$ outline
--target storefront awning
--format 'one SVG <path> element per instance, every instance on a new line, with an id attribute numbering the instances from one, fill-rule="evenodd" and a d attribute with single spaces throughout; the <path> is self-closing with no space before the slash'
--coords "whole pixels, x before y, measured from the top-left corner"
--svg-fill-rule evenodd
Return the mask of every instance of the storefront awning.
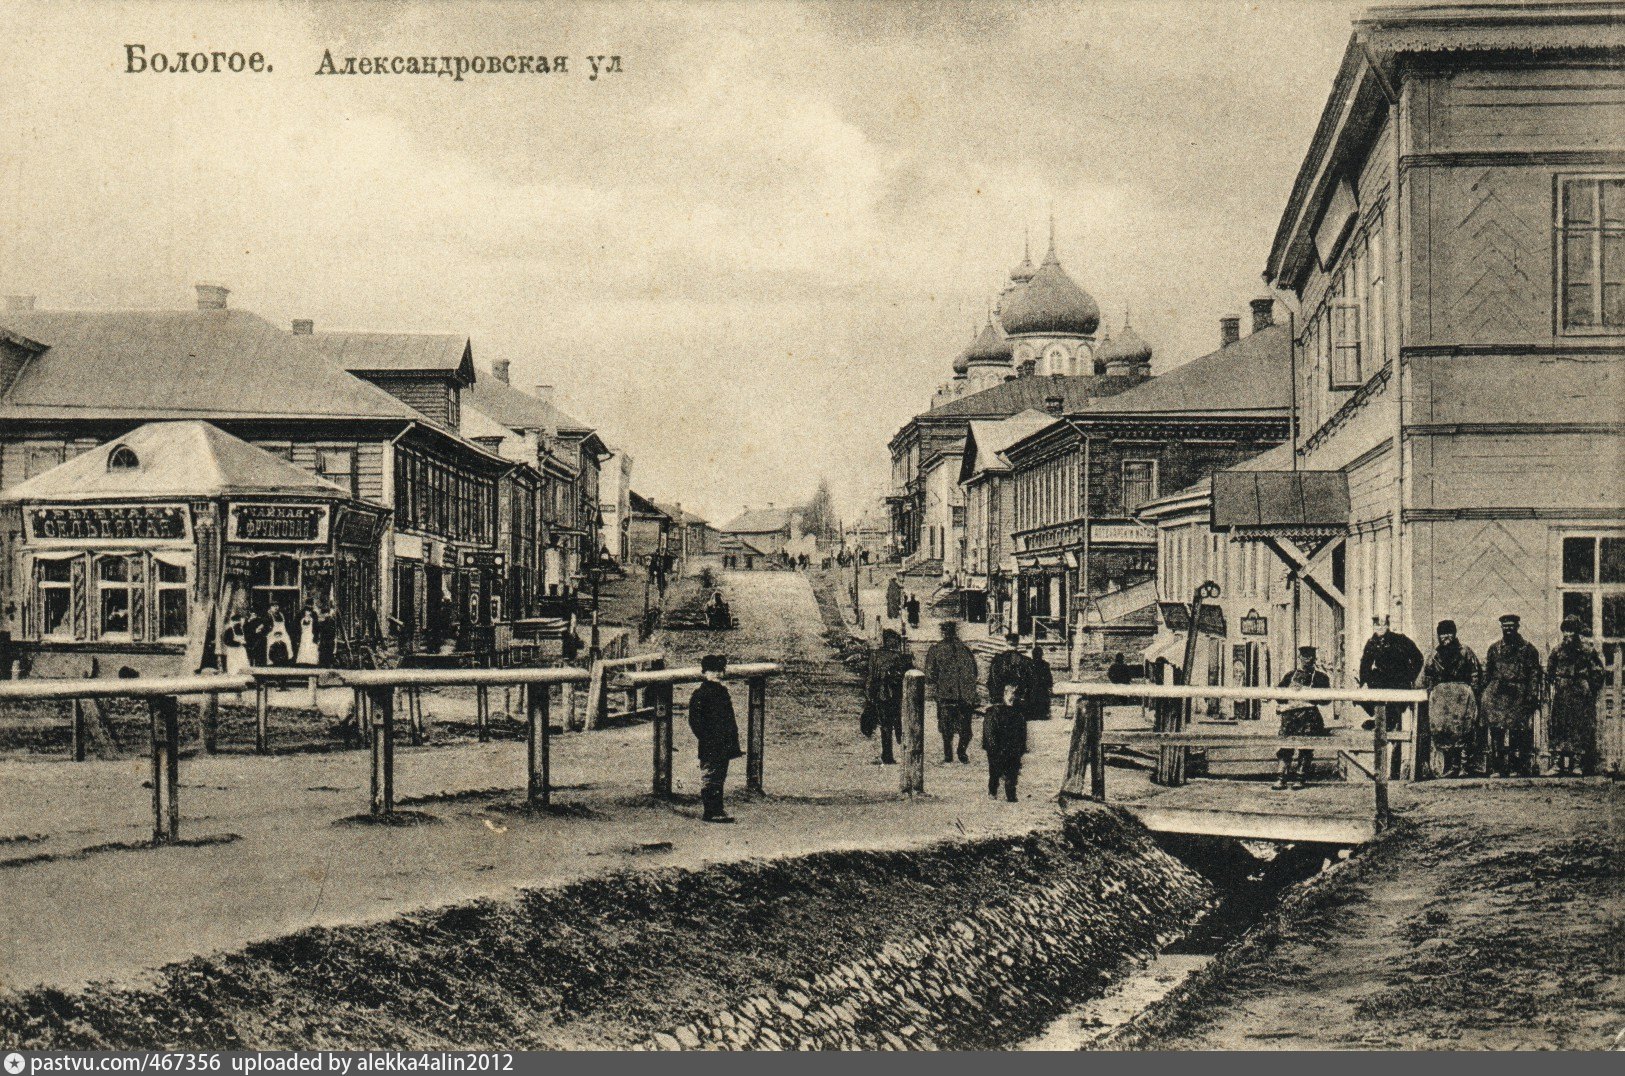
<path id="1" fill-rule="evenodd" d="M 1221 531 L 1235 530 L 1241 533 L 1322 534 L 1342 533 L 1348 527 L 1350 508 L 1347 474 L 1341 471 L 1236 471 L 1217 471 L 1212 477 L 1212 530 Z"/>

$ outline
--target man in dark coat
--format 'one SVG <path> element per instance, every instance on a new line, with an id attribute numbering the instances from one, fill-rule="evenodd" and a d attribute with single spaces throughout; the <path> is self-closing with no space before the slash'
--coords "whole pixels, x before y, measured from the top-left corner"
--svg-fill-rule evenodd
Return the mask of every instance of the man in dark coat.
<path id="1" fill-rule="evenodd" d="M 1430 712 L 1433 741 L 1443 755 L 1443 777 L 1455 777 L 1477 771 L 1483 763 L 1483 726 L 1479 715 L 1477 697 L 1482 685 L 1483 667 L 1474 651 L 1459 642 L 1455 621 L 1443 620 L 1438 623 L 1436 631 L 1438 643 L 1423 672 L 1423 685 L 1430 695 Z"/>
<path id="2" fill-rule="evenodd" d="M 1024 695 L 1027 721 L 1050 720 L 1054 683 L 1053 673 L 1045 658 L 1041 647 L 1035 644 L 1031 650 L 1028 673 Z"/>
<path id="3" fill-rule="evenodd" d="M 1280 703 L 1278 708 L 1279 736 L 1286 737 L 1324 735 L 1326 731 L 1320 705 L 1311 701 L 1293 700 Z M 1331 686 L 1325 673 L 1317 669 L 1317 649 L 1312 646 L 1299 646 L 1299 666 L 1284 676 L 1278 686 L 1283 687 L 1325 689 Z M 1281 767 L 1274 789 L 1285 790 L 1296 766 L 1295 781 L 1292 788 L 1305 789 L 1313 758 L 1313 750 L 1282 747 L 1276 752 Z"/>
<path id="4" fill-rule="evenodd" d="M 1026 717 L 1018 701 L 1019 686 L 1014 682 L 1004 684 L 1002 699 L 989 707 L 983 721 L 982 744 L 988 760 L 988 793 L 996 798 L 1000 784 L 1004 785 L 1007 801 L 1017 802 L 1017 786 L 1023 755 L 1027 748 Z"/>
<path id="5" fill-rule="evenodd" d="M 1389 616 L 1373 617 L 1373 633 L 1365 646 L 1360 663 L 1359 682 L 1362 686 L 1380 689 L 1408 689 L 1413 687 L 1424 665 L 1424 658 L 1416 644 L 1402 633 L 1390 631 Z M 1383 704 L 1387 731 L 1397 731 L 1401 726 L 1405 704 Z M 1368 714 L 1374 717 L 1378 703 L 1362 704 Z"/>
<path id="6" fill-rule="evenodd" d="M 271 625 L 269 619 L 261 612 L 251 612 L 244 623 L 245 647 L 248 653 L 250 665 L 254 667 L 264 667 L 268 664 L 267 641 Z"/>
<path id="7" fill-rule="evenodd" d="M 1491 761 L 1496 772 L 1503 777 L 1529 774 L 1533 746 L 1533 721 L 1540 704 L 1545 676 L 1538 650 L 1520 635 L 1520 618 L 1514 614 L 1505 614 L 1499 620 L 1503 637 L 1488 649 L 1484 669 L 1484 684 L 1481 707 L 1488 732 Z"/>
<path id="8" fill-rule="evenodd" d="M 1004 686 L 1014 683 L 1021 694 L 1019 700 L 1025 702 L 1024 695 L 1030 676 L 1028 668 L 1030 660 L 1020 649 L 1021 636 L 1015 632 L 1008 632 L 1005 637 L 1007 649 L 995 655 L 990 664 L 987 680 L 987 693 L 991 702 L 1000 702 L 1004 697 Z"/>
<path id="9" fill-rule="evenodd" d="M 937 723 L 943 746 L 943 763 L 951 763 L 955 756 L 955 740 L 959 762 L 969 763 L 968 750 L 972 732 L 972 713 L 977 701 L 977 665 L 973 652 L 959 639 L 957 621 L 947 620 L 941 624 L 942 637 L 927 650 L 923 670 L 928 687 L 936 701 Z"/>
<path id="10" fill-rule="evenodd" d="M 731 760 L 742 756 L 737 723 L 730 694 L 722 682 L 727 660 L 722 655 L 707 655 L 700 661 L 704 680 L 690 698 L 688 710 L 689 725 L 698 743 L 698 756 L 702 778 L 703 822 L 731 823 L 735 820 L 725 812 L 723 804 L 724 785 Z"/>
<path id="11" fill-rule="evenodd" d="M 1600 658 L 1595 650 L 1585 645 L 1581 637 L 1582 623 L 1578 617 L 1565 617 L 1561 625 L 1562 640 L 1549 656 L 1548 672 L 1552 693 L 1548 732 L 1549 750 L 1560 774 L 1569 775 L 1577 768 L 1585 777 L 1594 774 L 1597 766 L 1596 721 L 1597 699 L 1606 677 Z"/>
<path id="12" fill-rule="evenodd" d="M 915 628 L 919 627 L 920 609 L 920 603 L 917 597 L 911 594 L 907 598 L 905 605 L 909 627 Z"/>
<path id="13" fill-rule="evenodd" d="M 877 727 L 881 734 L 881 755 L 877 762 L 886 765 L 896 764 L 893 745 L 902 735 L 901 721 L 902 687 L 904 674 L 913 667 L 911 658 L 902 651 L 902 638 L 895 630 L 883 629 L 880 648 L 870 651 L 861 731 L 868 737 Z"/>
<path id="14" fill-rule="evenodd" d="M 897 621 L 900 615 L 903 596 L 902 587 L 894 575 L 888 582 L 886 590 L 886 617 L 888 621 Z"/>

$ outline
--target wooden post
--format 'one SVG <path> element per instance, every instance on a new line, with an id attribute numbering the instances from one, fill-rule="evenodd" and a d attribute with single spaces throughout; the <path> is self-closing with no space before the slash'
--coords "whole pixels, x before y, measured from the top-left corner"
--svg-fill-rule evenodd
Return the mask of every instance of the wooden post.
<path id="1" fill-rule="evenodd" d="M 489 701 L 489 688 L 482 685 L 476 688 L 476 720 L 478 739 L 481 743 L 488 742 L 489 736 L 488 723 Z"/>
<path id="2" fill-rule="evenodd" d="M 1091 768 L 1091 781 L 1090 794 L 1095 800 L 1104 802 L 1106 795 L 1106 786 L 1104 762 L 1103 732 L 1105 701 L 1093 697 L 1085 708 L 1086 732 L 1086 748 Z"/>
<path id="3" fill-rule="evenodd" d="M 902 747 L 903 760 L 900 769 L 900 792 L 905 795 L 921 794 L 924 790 L 925 727 L 924 722 L 925 700 L 925 674 L 915 669 L 904 673 L 902 690 L 901 711 L 903 740 Z"/>
<path id="4" fill-rule="evenodd" d="M 1390 818 L 1388 794 L 1389 767 L 1387 760 L 1386 713 L 1379 709 L 1373 719 L 1374 782 L 1374 824 L 1378 832 L 1387 827 Z"/>
<path id="5" fill-rule="evenodd" d="M 654 697 L 653 742 L 653 794 L 659 798 L 670 798 L 672 791 L 673 740 L 672 684 L 661 684 L 650 688 Z"/>
<path id="6" fill-rule="evenodd" d="M 1105 702 L 1097 697 L 1083 697 L 1075 710 L 1066 768 L 1060 795 L 1082 798 L 1087 795 L 1098 800 L 1104 799 L 1104 776 L 1102 766 L 1103 756 L 1101 740 L 1102 718 Z M 1084 780 L 1086 771 L 1091 777 L 1086 792 Z"/>
<path id="7" fill-rule="evenodd" d="M 1412 771 L 1412 780 L 1417 781 L 1429 780 L 1433 776 L 1432 753 L 1431 718 L 1428 703 L 1416 704 L 1412 749 L 1413 754 Z"/>
<path id="8" fill-rule="evenodd" d="M 393 687 L 381 687 L 368 690 L 373 712 L 372 732 L 371 813 L 374 817 L 386 817 L 394 812 L 393 768 L 395 691 Z"/>
<path id="9" fill-rule="evenodd" d="M 74 761 L 85 761 L 87 756 L 86 745 L 86 723 L 83 701 L 76 698 L 71 703 L 72 735 L 72 756 Z"/>
<path id="10" fill-rule="evenodd" d="M 200 708 L 202 741 L 204 752 L 211 755 L 217 752 L 220 707 L 219 692 L 210 692 Z"/>
<path id="11" fill-rule="evenodd" d="M 154 696 L 148 701 L 152 735 L 153 839 L 155 844 L 177 841 L 179 832 L 178 805 L 178 700 L 171 696 Z"/>
<path id="12" fill-rule="evenodd" d="M 257 754 L 268 754 L 268 732 L 269 685 L 265 682 L 260 681 L 255 684 L 256 708 L 256 727 L 255 750 Z"/>
<path id="13" fill-rule="evenodd" d="M 578 728 L 576 713 L 576 685 L 571 683 L 560 684 L 561 726 L 568 730 L 574 730 Z"/>
<path id="14" fill-rule="evenodd" d="M 756 676 L 748 681 L 748 713 L 747 736 L 746 789 L 747 793 L 764 794 L 763 777 L 765 740 L 766 676 Z"/>
<path id="15" fill-rule="evenodd" d="M 535 684 L 529 694 L 527 709 L 528 726 L 527 803 L 545 806 L 550 803 L 550 731 L 549 694 L 545 685 Z"/>
<path id="16" fill-rule="evenodd" d="M 311 709 L 319 712 L 319 676 L 312 675 L 308 679 L 308 684 L 310 692 L 310 705 Z"/>
<path id="17" fill-rule="evenodd" d="M 425 724 L 420 689 L 415 686 L 406 688 L 408 698 L 410 734 L 412 746 L 421 746 L 424 740 Z"/>
<path id="18" fill-rule="evenodd" d="M 599 728 L 601 712 L 607 708 L 604 696 L 605 692 L 605 679 L 606 673 L 601 660 L 593 660 L 589 666 L 590 674 L 584 720 L 584 728 L 590 731 Z"/>

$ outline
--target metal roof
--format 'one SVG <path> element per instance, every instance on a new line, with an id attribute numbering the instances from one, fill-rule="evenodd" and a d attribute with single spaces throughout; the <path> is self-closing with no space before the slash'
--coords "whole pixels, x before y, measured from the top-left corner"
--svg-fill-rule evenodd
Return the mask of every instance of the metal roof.
<path id="1" fill-rule="evenodd" d="M 1212 476 L 1212 529 L 1217 530 L 1235 529 L 1272 529 L 1288 532 L 1325 529 L 1340 532 L 1347 528 L 1350 516 L 1350 501 L 1347 473 L 1340 471 L 1219 471 Z"/>
<path id="2" fill-rule="evenodd" d="M 1291 405 L 1291 365 L 1290 342 L 1285 326 L 1271 325 L 1218 350 L 1188 362 L 1115 395 L 1090 399 L 1073 416 L 1083 422 L 1094 416 L 1110 417 L 1121 414 L 1274 414 L 1287 415 Z"/>
<path id="3" fill-rule="evenodd" d="M 306 338 L 343 369 L 360 372 L 437 373 L 459 377 L 469 384 L 473 381 L 471 344 L 467 335 L 357 331 L 325 331 L 308 334 Z"/>

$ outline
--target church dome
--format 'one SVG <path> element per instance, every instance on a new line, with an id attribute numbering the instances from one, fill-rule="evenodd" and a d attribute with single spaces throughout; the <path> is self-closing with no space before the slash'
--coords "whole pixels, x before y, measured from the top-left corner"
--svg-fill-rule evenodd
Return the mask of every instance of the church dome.
<path id="1" fill-rule="evenodd" d="M 963 357 L 967 365 L 1008 365 L 1012 358 L 1012 346 L 989 317 L 989 320 Z"/>
<path id="2" fill-rule="evenodd" d="M 1103 363 L 1124 362 L 1136 364 L 1149 363 L 1152 357 L 1152 348 L 1131 326 L 1126 323 L 1118 335 L 1103 343 L 1096 355 L 1096 360 Z"/>
<path id="3" fill-rule="evenodd" d="M 1000 315 L 1004 330 L 1011 335 L 1039 334 L 1092 335 L 1099 326 L 1099 309 L 1095 300 L 1072 280 L 1058 262 L 1052 245 L 1043 262 L 1023 287 L 1012 293 L 1001 307 Z"/>
<path id="4" fill-rule="evenodd" d="M 967 373 L 970 359 L 969 359 L 974 343 L 974 338 L 973 342 L 953 360 L 952 369 L 955 376 L 963 376 Z"/>

